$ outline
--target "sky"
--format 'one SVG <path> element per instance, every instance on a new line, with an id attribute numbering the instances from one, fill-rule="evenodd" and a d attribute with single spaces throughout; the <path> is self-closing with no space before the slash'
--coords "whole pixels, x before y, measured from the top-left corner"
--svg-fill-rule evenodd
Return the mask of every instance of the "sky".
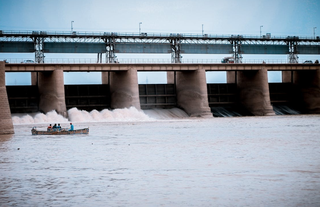
<path id="1" fill-rule="evenodd" d="M 320 36 L 320 0 L 314 0 L 218 0 L 121 0 L 115 1 L 104 0 L 0 0 L 0 30 L 29 31 L 71 31 L 71 21 L 73 21 L 73 31 L 139 33 L 139 22 L 141 22 L 141 32 L 152 33 L 184 33 L 201 34 L 203 24 L 204 34 L 228 35 L 237 34 L 255 36 L 260 36 L 260 28 L 262 34 L 269 33 L 273 36 L 294 36 L 313 37 L 315 30 L 316 36 Z M 134 54 L 117 54 L 118 58 L 158 58 L 170 60 L 170 54 L 162 55 Z M 96 55 L 85 55 L 74 54 L 70 55 L 62 54 L 46 54 L 46 58 L 96 58 Z M 34 59 L 34 54 L 0 54 L 0 59 Z M 224 55 L 183 55 L 183 59 L 213 59 L 220 60 Z M 244 56 L 244 59 L 274 59 L 287 60 L 286 56 L 253 56 Z M 152 75 L 143 76 L 139 75 L 139 82 L 153 81 Z M 307 57 L 299 56 L 300 60 L 309 59 L 320 59 L 319 55 Z"/>

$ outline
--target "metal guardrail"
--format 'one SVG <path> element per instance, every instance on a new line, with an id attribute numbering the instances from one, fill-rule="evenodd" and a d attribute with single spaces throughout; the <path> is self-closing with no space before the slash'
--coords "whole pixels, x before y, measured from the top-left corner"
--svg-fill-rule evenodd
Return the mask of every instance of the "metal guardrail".
<path id="1" fill-rule="evenodd" d="M 19 31 L 9 30 L 0 30 L 0 36 L 3 35 L 3 36 L 10 35 L 39 36 L 43 35 L 44 36 L 94 36 L 98 37 L 105 36 L 117 36 L 122 37 L 120 36 L 129 37 L 127 36 L 136 37 L 174 37 L 197 38 L 242 38 L 267 40 L 278 39 L 282 39 L 284 40 L 289 38 L 291 39 L 293 38 L 299 40 L 299 39 L 310 40 L 320 40 L 319 36 L 315 37 L 291 36 L 290 35 L 286 36 L 274 36 L 262 35 L 262 36 L 231 34 L 226 35 L 210 34 L 205 34 L 183 33 L 149 33 L 145 32 L 141 33 L 137 33 L 131 32 L 133 33 L 113 32 L 97 32 L 75 31 L 23 31 L 17 30 Z"/>

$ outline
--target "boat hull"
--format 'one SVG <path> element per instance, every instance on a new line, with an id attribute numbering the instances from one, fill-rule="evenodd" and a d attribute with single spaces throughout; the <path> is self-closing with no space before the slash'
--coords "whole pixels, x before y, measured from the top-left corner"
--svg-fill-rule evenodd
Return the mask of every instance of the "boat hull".
<path id="1" fill-rule="evenodd" d="M 88 134 L 89 132 L 89 128 L 80 129 L 72 130 L 68 131 L 70 130 L 59 130 L 61 131 L 56 130 L 44 131 L 39 131 L 34 128 L 31 131 L 33 136 L 34 135 L 64 135 L 81 134 Z"/>

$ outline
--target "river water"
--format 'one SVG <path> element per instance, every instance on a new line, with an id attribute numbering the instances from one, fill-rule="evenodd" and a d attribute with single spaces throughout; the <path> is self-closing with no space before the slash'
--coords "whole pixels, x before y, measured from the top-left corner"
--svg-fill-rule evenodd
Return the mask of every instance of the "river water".
<path id="1" fill-rule="evenodd" d="M 53 112 L 46 115 L 13 116 L 15 135 L 0 136 L 0 206 L 143 206 L 167 206 L 171 207 L 192 206 L 271 206 L 288 207 L 297 206 L 320 207 L 320 115 L 290 115 L 266 117 L 243 117 L 189 118 L 180 110 L 153 110 L 141 112 L 131 108 L 111 112 L 107 111 L 89 113 L 74 109 L 69 112 L 69 120 L 60 117 Z M 76 128 L 90 127 L 90 135 L 32 136 L 30 130 L 34 126 L 41 130 L 54 121 L 61 123 L 62 127 L 67 127 L 72 120 Z"/>

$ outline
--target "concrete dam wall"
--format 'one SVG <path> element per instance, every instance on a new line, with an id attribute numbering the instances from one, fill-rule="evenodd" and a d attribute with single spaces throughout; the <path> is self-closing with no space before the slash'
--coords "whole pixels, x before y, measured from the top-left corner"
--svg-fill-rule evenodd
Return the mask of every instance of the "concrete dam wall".
<path id="1" fill-rule="evenodd" d="M 66 117 L 68 108 L 75 107 L 86 109 L 93 107 L 97 109 L 108 108 L 124 108 L 133 106 L 138 109 L 153 108 L 163 108 L 178 107 L 184 110 L 190 117 L 212 117 L 211 108 L 220 105 L 237 105 L 242 107 L 250 113 L 257 116 L 275 115 L 272 104 L 281 102 L 293 104 L 300 108 L 305 113 L 320 113 L 320 66 L 291 66 L 277 68 L 273 65 L 268 68 L 268 64 L 254 65 L 237 64 L 223 65 L 172 64 L 164 65 L 152 64 L 146 65 L 110 64 L 76 65 L 70 64 L 66 65 L 42 64 L 7 64 L 1 62 L 0 94 L 3 101 L 0 112 L 2 125 L 0 130 L 0 134 L 13 133 L 10 106 L 13 112 L 20 109 L 37 110 L 45 113 L 54 110 Z M 63 83 L 65 71 L 102 71 L 102 85 L 88 86 L 68 86 Z M 33 86 L 27 87 L 23 90 L 16 89 L 12 86 L 5 86 L 5 73 L 14 71 L 23 71 L 32 72 Z M 138 85 L 137 71 L 168 71 L 168 84 L 154 84 Z M 227 71 L 228 84 L 207 84 L 205 72 L 212 70 Z M 283 70 L 283 83 L 277 84 L 268 84 L 267 70 Z"/>

